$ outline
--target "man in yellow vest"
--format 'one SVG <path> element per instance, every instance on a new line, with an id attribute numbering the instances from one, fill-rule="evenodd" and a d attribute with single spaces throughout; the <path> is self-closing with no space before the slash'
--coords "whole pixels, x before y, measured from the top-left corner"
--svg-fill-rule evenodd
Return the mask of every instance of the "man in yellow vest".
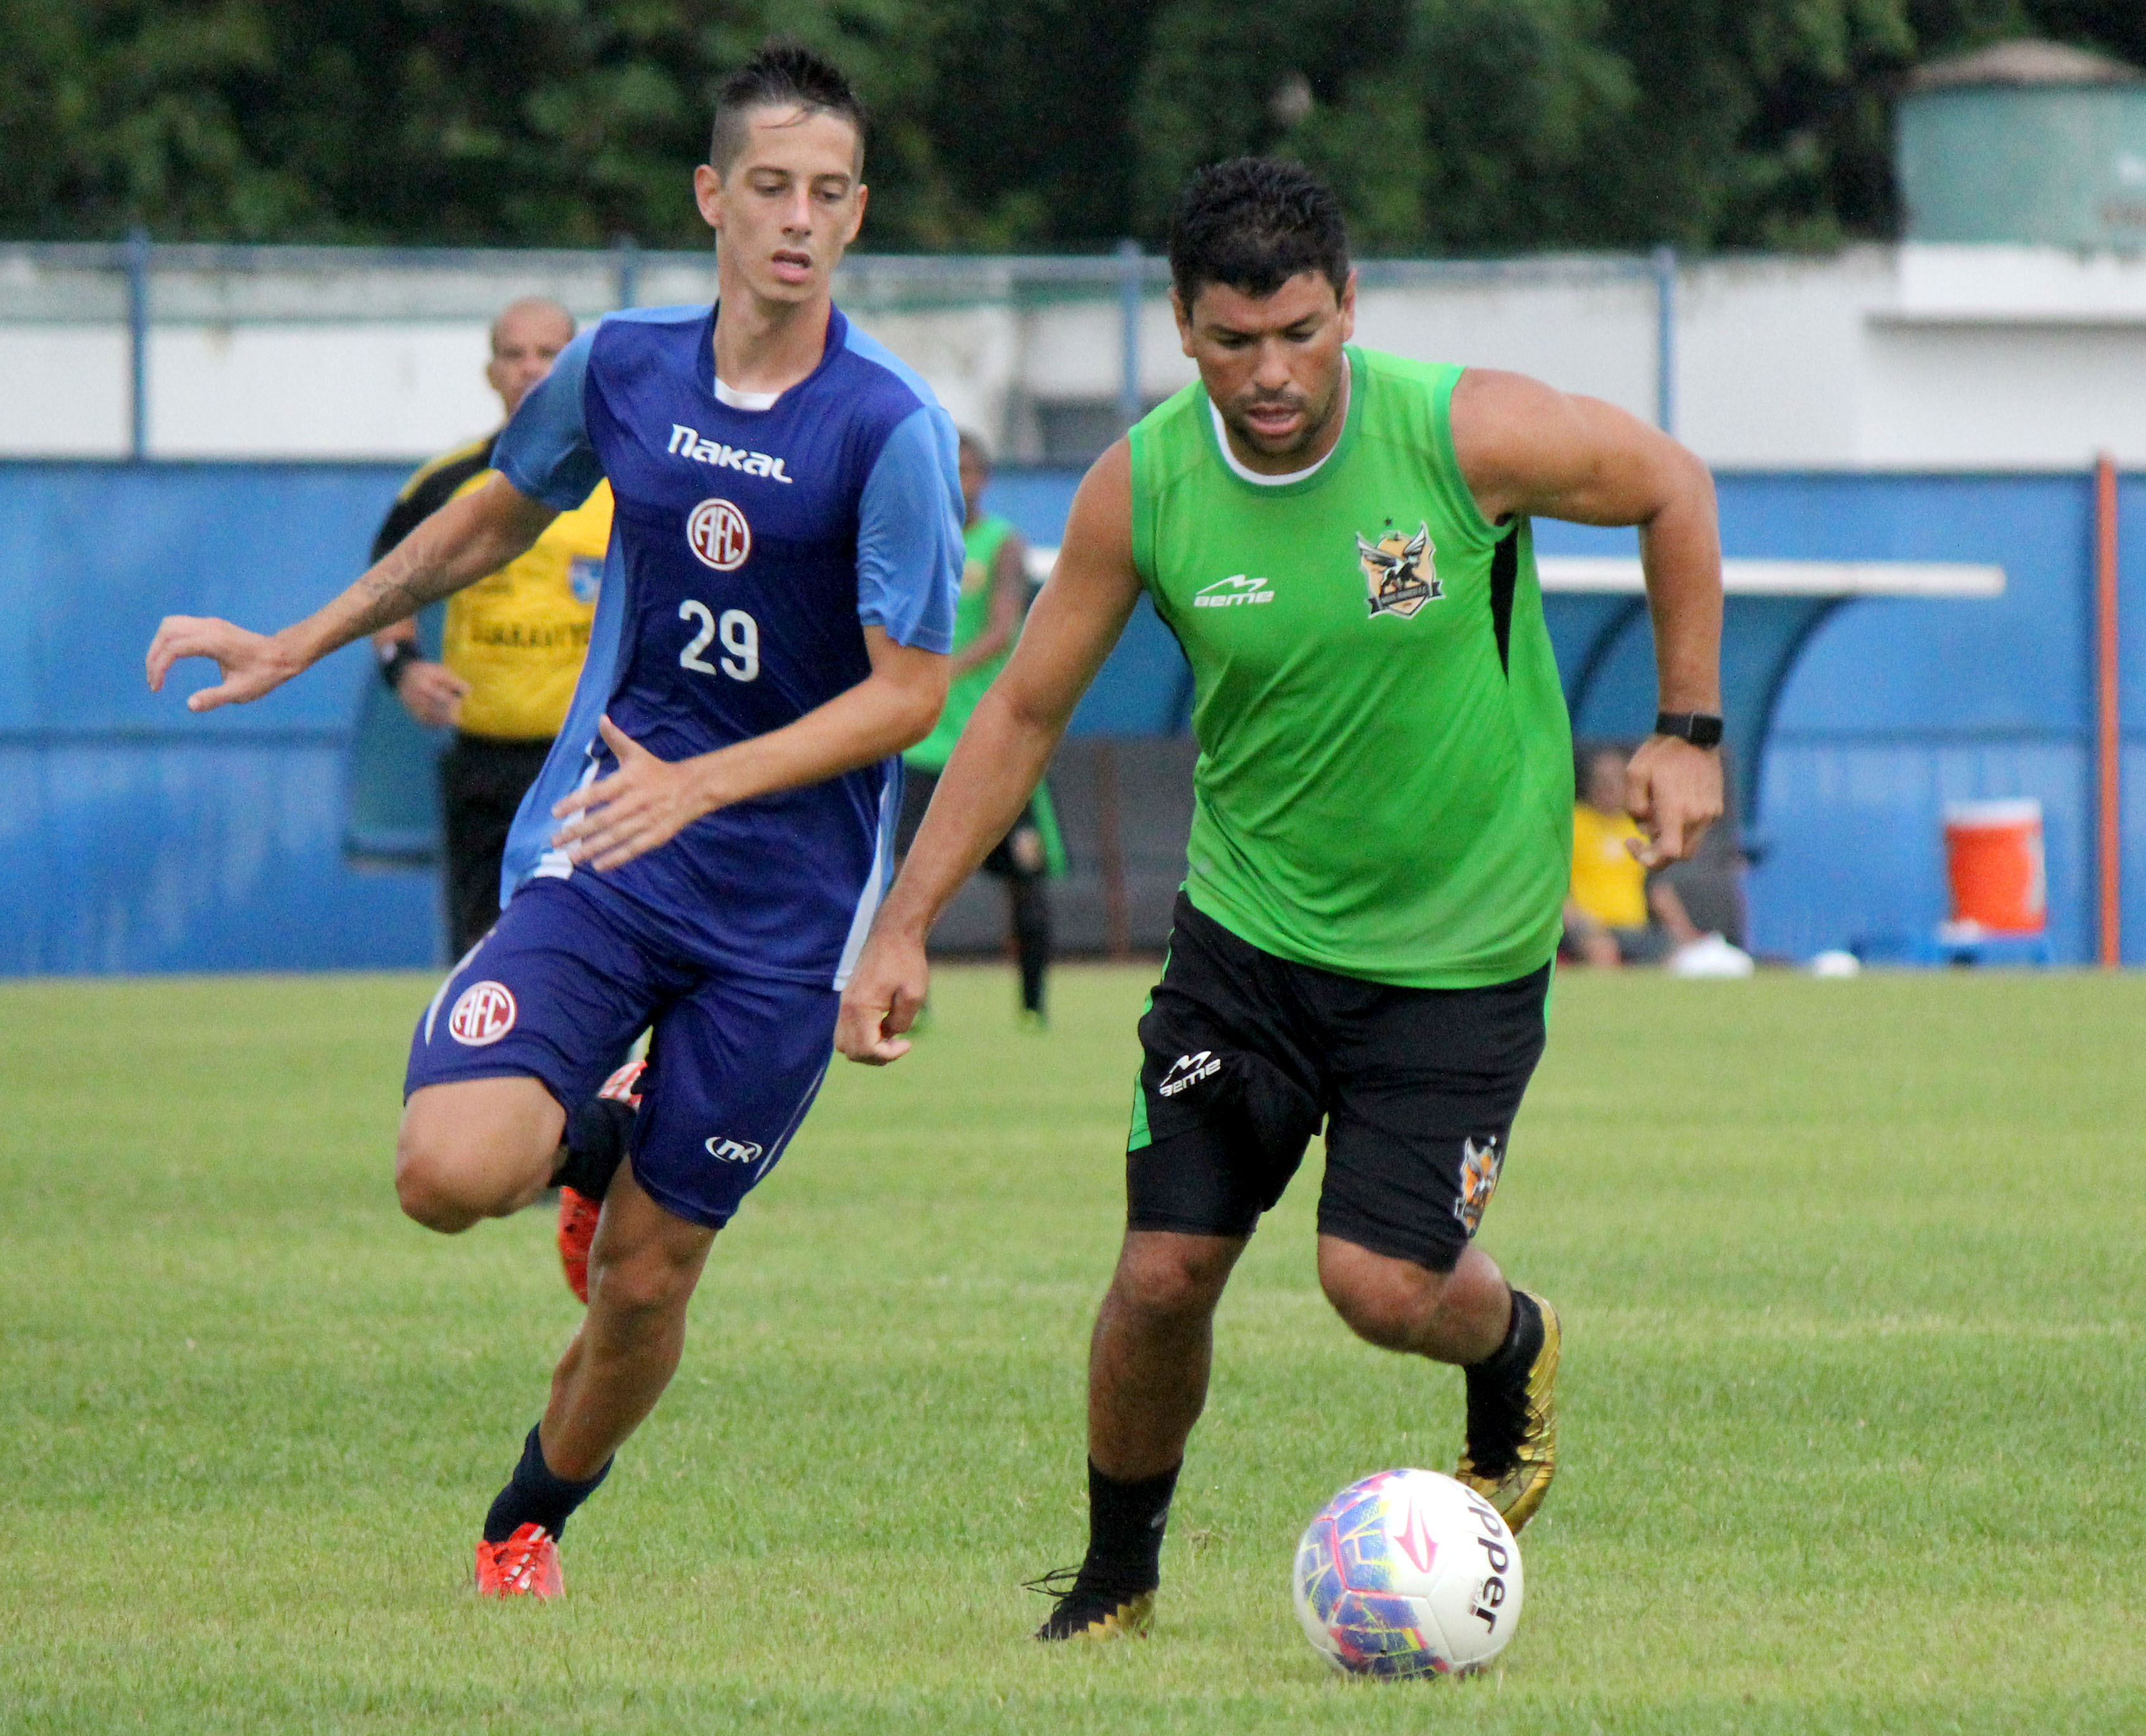
<path id="1" fill-rule="evenodd" d="M 1614 746 L 1596 746 L 1581 756 L 1574 814 L 1574 851 L 1570 890 L 1565 900 L 1563 950 L 1574 958 L 1600 967 L 1659 963 L 1676 950 L 1699 942 L 1703 937 L 1674 887 L 1664 879 L 1651 876 L 1634 851 L 1646 843 L 1648 836 L 1626 811 L 1626 756 Z"/>
<path id="2" fill-rule="evenodd" d="M 559 515 L 528 551 L 454 596 L 447 603 L 442 661 L 422 656 L 413 620 L 372 636 L 383 679 L 420 723 L 456 731 L 441 763 L 448 918 L 454 952 L 465 953 L 498 917 L 502 855 L 516 812 L 562 723 L 587 646 L 611 526 L 611 491 L 603 481 L 579 508 Z M 576 332 L 572 315 L 553 301 L 528 297 L 509 305 L 492 324 L 487 377 L 508 418 Z M 436 457 L 410 477 L 376 536 L 371 556 L 376 561 L 441 506 L 487 481 L 497 432 Z"/>

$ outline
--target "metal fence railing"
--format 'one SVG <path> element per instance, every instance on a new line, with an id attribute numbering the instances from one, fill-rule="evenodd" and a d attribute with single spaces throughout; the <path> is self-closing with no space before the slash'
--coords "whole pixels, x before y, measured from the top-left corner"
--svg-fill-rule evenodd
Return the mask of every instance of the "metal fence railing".
<path id="1" fill-rule="evenodd" d="M 158 325 L 295 324 L 490 318 L 504 298 L 541 288 L 583 317 L 637 305 L 705 299 L 714 294 L 713 253 L 646 250 L 624 238 L 610 249 L 532 250 L 252 246 L 156 242 L 139 231 L 114 243 L 0 243 L 0 326 L 122 324 L 127 335 L 128 451 L 136 460 L 149 456 L 150 333 Z M 844 302 L 867 312 L 1114 298 L 1118 307 L 1117 422 L 1127 426 L 1141 413 L 1141 311 L 1168 286 L 1167 262 L 1129 239 L 1109 254 L 1080 256 L 851 256 L 836 283 Z M 1505 260 L 1368 260 L 1358 267 L 1365 289 L 1620 283 L 1651 286 L 1655 316 L 1654 412 L 1664 429 L 1674 423 L 1679 257 L 1664 247 L 1649 255 L 1547 256 Z"/>

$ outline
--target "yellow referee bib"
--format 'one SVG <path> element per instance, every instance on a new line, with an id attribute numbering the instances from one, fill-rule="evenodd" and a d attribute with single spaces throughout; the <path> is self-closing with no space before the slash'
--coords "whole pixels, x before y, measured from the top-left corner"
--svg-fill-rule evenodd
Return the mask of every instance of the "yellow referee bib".
<path id="1" fill-rule="evenodd" d="M 1625 847 L 1627 841 L 1644 839 L 1644 831 L 1627 815 L 1604 815 L 1582 803 L 1574 804 L 1574 849 L 1570 888 L 1572 899 L 1585 914 L 1610 928 L 1634 929 L 1648 926 L 1649 913 L 1645 890 L 1646 871 Z"/>
<path id="2" fill-rule="evenodd" d="M 563 724 L 588 644 L 611 525 L 612 494 L 606 481 L 579 507 L 559 515 L 527 553 L 449 599 L 444 624 L 443 661 L 471 686 L 462 706 L 458 727 L 467 734 L 501 739 L 527 740 L 553 737 Z M 487 469 L 472 476 L 456 490 L 456 496 L 482 486 L 495 473 Z"/>

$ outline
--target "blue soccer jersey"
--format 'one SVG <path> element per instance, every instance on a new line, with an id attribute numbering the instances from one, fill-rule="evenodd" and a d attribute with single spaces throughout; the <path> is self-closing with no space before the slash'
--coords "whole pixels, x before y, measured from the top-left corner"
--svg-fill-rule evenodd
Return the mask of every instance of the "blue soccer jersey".
<path id="1" fill-rule="evenodd" d="M 542 773 L 521 807 L 505 853 L 502 898 L 533 877 L 565 877 L 631 905 L 688 959 L 796 982 L 842 987 L 888 879 L 901 775 L 897 757 L 811 786 L 781 791 L 706 815 L 656 851 L 600 875 L 551 846 L 555 801 L 616 766 L 596 727 L 602 715 L 656 756 L 674 761 L 785 726 L 864 679 L 871 670 L 862 629 L 876 625 L 897 645 L 947 652 L 963 556 L 956 432 L 926 385 L 835 311 L 814 373 L 761 410 L 726 403 L 713 377 L 713 308 L 643 309 L 611 316 L 571 343 L 498 438 L 492 464 L 522 493 L 564 510 L 607 476 L 616 500 L 613 529 L 589 651 L 569 715 Z"/>

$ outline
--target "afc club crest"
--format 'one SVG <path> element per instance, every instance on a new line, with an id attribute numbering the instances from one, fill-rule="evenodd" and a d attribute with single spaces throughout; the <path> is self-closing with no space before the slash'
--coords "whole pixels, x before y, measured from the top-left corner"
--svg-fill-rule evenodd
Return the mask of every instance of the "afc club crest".
<path id="1" fill-rule="evenodd" d="M 727 500 L 711 497 L 695 506 L 686 522 L 686 538 L 694 555 L 705 565 L 718 571 L 731 571 L 741 566 L 750 555 L 752 536 L 742 511 Z"/>
<path id="2" fill-rule="evenodd" d="M 1415 535 L 1408 538 L 1390 528 L 1374 543 L 1357 534 L 1359 562 L 1367 584 L 1369 611 L 1373 617 L 1386 613 L 1405 619 L 1414 616 L 1425 602 L 1441 599 L 1444 594 L 1432 558 L 1435 552 L 1425 522 L 1421 522 Z"/>
<path id="3" fill-rule="evenodd" d="M 459 1042 L 468 1046 L 484 1046 L 501 1040 L 514 1027 L 517 1012 L 515 999 L 506 985 L 496 980 L 485 980 L 469 986 L 457 1000 L 449 1019 L 449 1032 Z"/>

